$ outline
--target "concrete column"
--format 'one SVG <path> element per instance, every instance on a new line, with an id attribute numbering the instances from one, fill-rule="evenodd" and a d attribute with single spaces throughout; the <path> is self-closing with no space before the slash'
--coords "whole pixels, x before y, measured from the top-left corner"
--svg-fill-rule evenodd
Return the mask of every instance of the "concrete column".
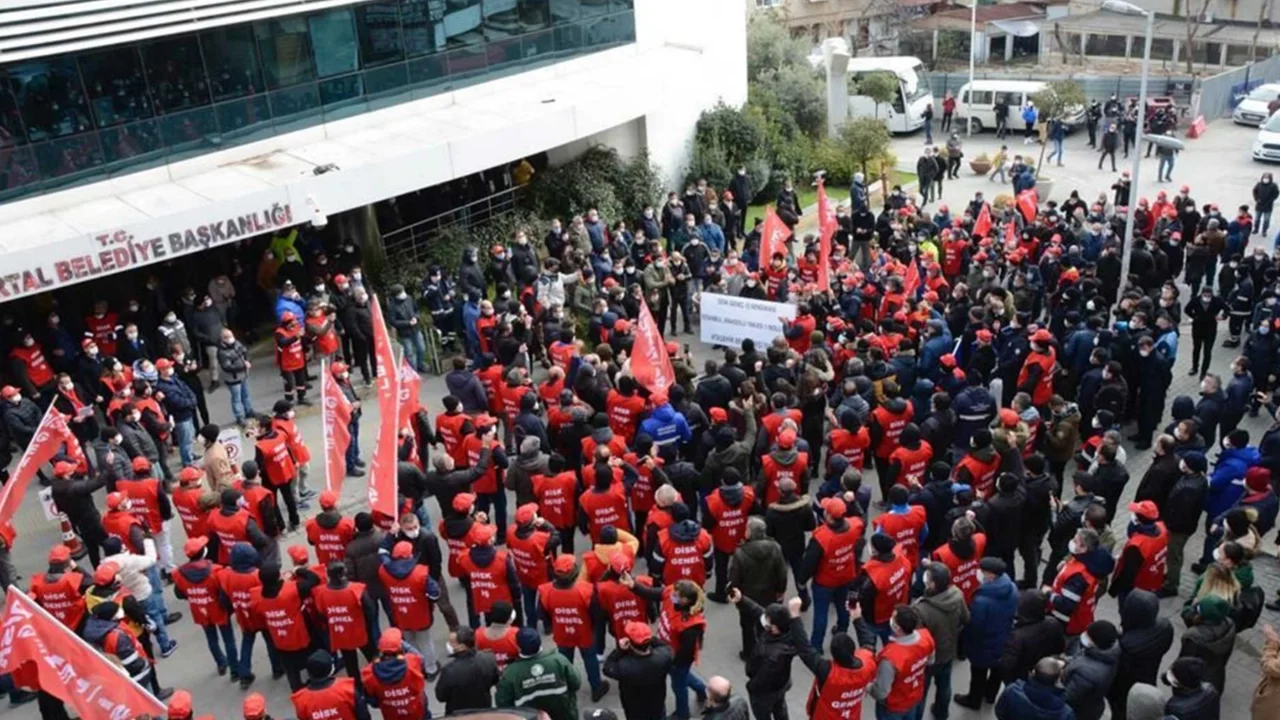
<path id="1" fill-rule="evenodd" d="M 1180 61 L 1179 54 L 1181 46 L 1181 41 L 1175 38 L 1172 42 L 1172 59 L 1170 62 L 1175 64 Z"/>
<path id="2" fill-rule="evenodd" d="M 1013 51 L 1013 46 L 1015 37 L 1012 35 L 1006 35 L 1006 41 L 1005 45 L 1004 58 L 1006 62 L 1010 61 L 1012 59 Z"/>
<path id="3" fill-rule="evenodd" d="M 1132 59 L 1132 52 L 1134 48 L 1134 37 L 1128 34 L 1125 38 L 1126 42 L 1125 55 L 1126 59 Z"/>
<path id="4" fill-rule="evenodd" d="M 1088 33 L 1081 33 L 1080 42 L 1080 52 L 1082 56 L 1086 55 L 1087 42 L 1088 38 Z"/>
<path id="5" fill-rule="evenodd" d="M 1219 65 L 1224 66 L 1227 64 L 1227 55 L 1228 45 L 1226 42 L 1222 42 L 1220 48 L 1220 52 Z"/>
<path id="6" fill-rule="evenodd" d="M 938 48 L 939 34 L 939 30 L 935 28 L 932 33 L 932 58 L 936 63 Z"/>

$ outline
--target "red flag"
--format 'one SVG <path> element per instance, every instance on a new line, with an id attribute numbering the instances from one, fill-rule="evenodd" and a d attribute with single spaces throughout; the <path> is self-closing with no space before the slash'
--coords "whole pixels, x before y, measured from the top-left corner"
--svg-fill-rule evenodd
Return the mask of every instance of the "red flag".
<path id="1" fill-rule="evenodd" d="M 399 398 L 398 387 L 399 383 L 394 354 L 379 302 L 375 296 L 370 301 L 374 334 L 374 352 L 377 364 L 377 386 L 380 416 L 379 430 L 373 455 L 369 465 L 368 498 L 371 510 L 390 518 L 397 518 L 397 448 L 398 444 L 397 407 Z"/>
<path id="2" fill-rule="evenodd" d="M 351 440 L 349 428 L 352 412 L 352 406 L 333 377 L 328 361 L 322 360 L 320 381 L 323 410 L 322 430 L 325 449 L 325 488 L 339 493 L 346 471 L 345 456 Z"/>
<path id="3" fill-rule="evenodd" d="M 1017 247 L 1018 242 L 1015 224 L 1011 219 L 1006 225 L 1004 242 L 1007 250 L 1011 250 Z"/>
<path id="4" fill-rule="evenodd" d="M 665 392 L 667 388 L 674 384 L 674 373 L 664 341 L 645 302 L 642 299 L 639 315 L 635 326 L 636 330 L 631 357 L 631 371 L 637 382 L 653 392 Z"/>
<path id="5" fill-rule="evenodd" d="M 60 699 L 83 720 L 119 720 L 144 716 L 163 717 L 167 712 L 166 706 L 130 678 L 125 671 L 102 655 L 13 585 L 8 588 L 0 642 L 0 672 L 15 674 L 15 681 L 26 687 L 37 688 Z"/>
<path id="6" fill-rule="evenodd" d="M 818 285 L 819 289 L 825 291 L 830 290 L 830 256 L 832 239 L 838 227 L 838 223 L 834 209 L 830 205 L 825 189 L 824 179 L 819 178 L 817 182 L 817 196 L 819 227 L 819 258 Z"/>
<path id="7" fill-rule="evenodd" d="M 412 417 L 421 409 L 420 394 L 421 377 L 403 354 L 398 369 L 399 374 L 398 403 L 398 430 L 414 428 Z"/>
<path id="8" fill-rule="evenodd" d="M 917 290 L 921 284 L 921 279 L 917 259 L 913 257 L 909 262 L 907 269 L 904 274 L 904 294 L 909 298 L 914 299 Z"/>
<path id="9" fill-rule="evenodd" d="M 785 241 L 789 234 L 789 230 L 785 224 L 777 215 L 771 205 L 766 210 L 761 236 L 759 263 L 761 269 L 765 268 L 771 260 L 774 253 L 779 252 L 786 254 Z"/>
<path id="10" fill-rule="evenodd" d="M 1019 208 L 1026 221 L 1029 223 L 1034 221 L 1038 211 L 1038 195 L 1034 189 L 1030 189 L 1018 194 L 1017 203 Z"/>
<path id="11" fill-rule="evenodd" d="M 17 534 L 10 522 L 21 504 L 26 491 L 37 470 L 53 458 L 64 443 L 68 443 L 68 454 L 75 457 L 77 452 L 83 457 L 79 444 L 67 425 L 64 416 L 53 409 L 54 405 L 50 404 L 9 481 L 0 492 L 0 527 L 10 547 Z"/>
<path id="12" fill-rule="evenodd" d="M 984 203 L 976 220 L 974 225 L 973 234 L 975 238 L 980 238 L 985 237 L 992 227 L 992 222 L 988 205 Z"/>

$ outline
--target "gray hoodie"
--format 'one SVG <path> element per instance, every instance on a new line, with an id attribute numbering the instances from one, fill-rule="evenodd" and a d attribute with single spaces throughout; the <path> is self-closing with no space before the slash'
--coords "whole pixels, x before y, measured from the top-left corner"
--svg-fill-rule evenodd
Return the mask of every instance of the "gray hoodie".
<path id="1" fill-rule="evenodd" d="M 519 454 L 507 469 L 505 480 L 506 487 L 516 493 L 517 506 L 536 501 L 531 480 L 534 475 L 544 475 L 549 473 L 548 461 L 550 456 L 541 452 L 539 439 L 535 437 L 526 437 L 522 440 L 519 450 Z"/>
<path id="2" fill-rule="evenodd" d="M 953 585 L 949 585 L 946 589 L 939 593 L 922 597 L 915 601 L 914 606 L 920 615 L 924 626 L 929 630 L 935 641 L 934 663 L 947 663 L 955 660 L 957 653 L 957 644 L 961 627 L 969 622 L 970 614 L 962 592 Z"/>

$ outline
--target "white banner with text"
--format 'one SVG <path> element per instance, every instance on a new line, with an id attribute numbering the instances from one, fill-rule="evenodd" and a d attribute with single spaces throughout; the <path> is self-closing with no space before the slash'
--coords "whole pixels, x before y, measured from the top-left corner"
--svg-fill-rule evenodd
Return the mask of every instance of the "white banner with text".
<path id="1" fill-rule="evenodd" d="M 711 293 L 702 293 L 700 305 L 701 323 L 701 340 L 708 344 L 739 347 L 743 339 L 751 338 L 759 349 L 763 349 L 784 332 L 783 320 L 793 320 L 797 313 L 796 304 L 779 303 Z"/>

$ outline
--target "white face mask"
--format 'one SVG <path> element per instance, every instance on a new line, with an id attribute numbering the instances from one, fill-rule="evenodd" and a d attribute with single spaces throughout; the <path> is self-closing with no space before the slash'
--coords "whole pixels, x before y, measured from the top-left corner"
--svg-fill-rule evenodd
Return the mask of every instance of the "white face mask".
<path id="1" fill-rule="evenodd" d="M 445 647 L 447 655 L 454 655 L 456 652 L 456 648 L 450 643 L 446 641 Z"/>
<path id="2" fill-rule="evenodd" d="M 1224 558 L 1221 547 L 1219 547 L 1214 550 L 1212 555 L 1215 562 L 1222 562 Z"/>
<path id="3" fill-rule="evenodd" d="M 1073 539 L 1069 544 L 1069 554 L 1074 555 L 1080 554 L 1085 549 Z"/>
<path id="4" fill-rule="evenodd" d="M 420 528 L 416 528 L 404 531 L 405 536 L 411 539 L 416 539 L 420 536 L 421 530 Z"/>

